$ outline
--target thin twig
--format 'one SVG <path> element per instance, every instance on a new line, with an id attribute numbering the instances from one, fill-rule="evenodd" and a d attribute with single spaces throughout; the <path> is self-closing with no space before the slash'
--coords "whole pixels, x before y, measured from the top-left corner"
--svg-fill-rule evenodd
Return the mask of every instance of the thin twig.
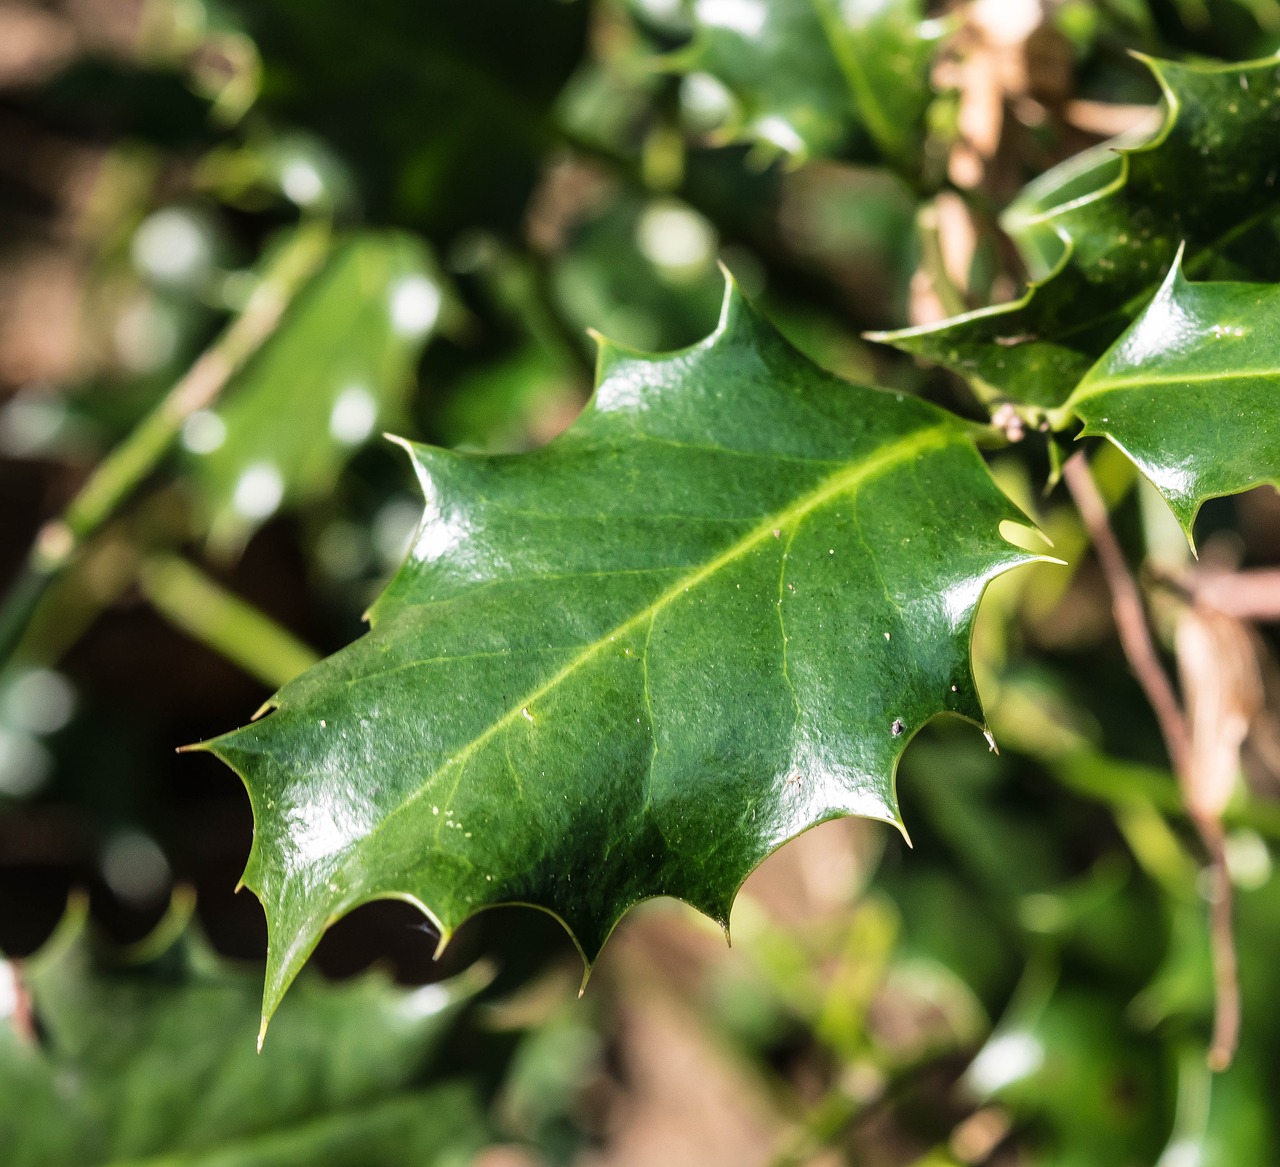
<path id="1" fill-rule="evenodd" d="M 1217 820 L 1196 818 L 1196 826 L 1209 852 L 1212 881 L 1210 904 L 1210 934 L 1215 986 L 1215 1008 L 1213 1034 L 1207 1059 L 1210 1070 L 1221 1072 L 1230 1066 L 1238 1043 L 1240 1023 L 1240 1006 L 1237 961 L 1233 922 L 1233 891 L 1226 859 L 1222 826 Z"/>
<path id="2" fill-rule="evenodd" d="M 963 295 L 952 279 L 948 269 L 942 243 L 940 218 L 936 202 L 929 202 L 921 205 L 916 217 L 916 223 L 920 246 L 920 263 L 943 310 L 950 316 L 960 315 L 969 309 Z"/>
<path id="3" fill-rule="evenodd" d="M 8 1020 L 11 1028 L 22 1044 L 32 1048 L 38 1044 L 39 1037 L 30 992 L 23 974 L 25 970 L 21 962 L 0 961 L 0 976 L 10 980 L 10 985 L 6 986 L 9 1003 Z"/>
<path id="4" fill-rule="evenodd" d="M 314 222 L 301 228 L 272 261 L 243 310 L 148 415 L 95 469 L 61 516 L 46 523 L 39 532 L 23 568 L 0 609 L 0 663 L 7 661 L 20 641 L 31 616 L 51 582 L 63 573 L 86 542 L 145 478 L 156 468 L 191 415 L 210 406 L 225 386 L 275 330 L 293 297 L 320 265 L 329 249 L 328 225 Z"/>
<path id="5" fill-rule="evenodd" d="M 1191 736 L 1185 713 L 1155 649 L 1140 591 L 1111 528 L 1107 508 L 1081 450 L 1066 461 L 1062 474 L 1090 535 L 1113 602 L 1113 611 L 1121 646 L 1156 715 L 1174 768 L 1185 793 L 1191 780 Z M 1239 1038 L 1240 1004 L 1233 922 L 1232 889 L 1225 853 L 1222 826 L 1219 820 L 1195 814 L 1191 816 L 1209 855 L 1213 886 L 1210 907 L 1210 932 L 1214 969 L 1215 993 L 1214 1030 L 1207 1063 L 1217 1072 L 1229 1067 Z"/>
<path id="6" fill-rule="evenodd" d="M 1110 525 L 1107 507 L 1089 469 L 1084 453 L 1080 451 L 1070 457 L 1063 466 L 1063 478 L 1087 528 L 1112 598 L 1114 617 L 1122 648 L 1134 674 L 1155 712 L 1175 772 L 1184 775 L 1190 755 L 1190 737 L 1186 719 L 1169 677 L 1159 659 L 1151 636 L 1141 595 Z"/>
<path id="7" fill-rule="evenodd" d="M 1241 620 L 1268 622 L 1280 622 L 1280 568 L 1207 573 L 1190 581 L 1189 587 L 1197 599 L 1217 611 Z"/>

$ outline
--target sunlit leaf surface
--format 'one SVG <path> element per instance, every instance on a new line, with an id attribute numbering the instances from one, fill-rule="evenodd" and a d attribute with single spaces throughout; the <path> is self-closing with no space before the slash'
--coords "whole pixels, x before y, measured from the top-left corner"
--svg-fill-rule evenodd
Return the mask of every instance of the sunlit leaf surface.
<path id="1" fill-rule="evenodd" d="M 738 885 L 765 855 L 810 825 L 845 813 L 898 821 L 893 771 L 908 740 L 931 717 L 946 710 L 982 722 L 968 662 L 973 611 L 988 580 L 1029 557 L 1000 538 L 998 524 L 1019 514 L 994 485 L 962 422 L 916 398 L 848 385 L 802 358 L 731 286 L 718 330 L 695 347 L 659 358 L 602 346 L 597 393 L 581 419 L 545 449 L 521 456 L 485 457 L 411 447 L 427 510 L 408 561 L 373 608 L 371 633 L 282 689 L 269 716 L 208 746 L 244 776 L 255 810 L 257 835 L 244 880 L 265 903 L 271 936 L 266 1005 L 268 1015 L 328 924 L 359 903 L 388 896 L 412 900 L 433 916 L 446 936 L 476 910 L 504 902 L 536 904 L 562 919 L 591 959 L 627 907 L 651 895 L 676 895 L 725 923 Z"/>

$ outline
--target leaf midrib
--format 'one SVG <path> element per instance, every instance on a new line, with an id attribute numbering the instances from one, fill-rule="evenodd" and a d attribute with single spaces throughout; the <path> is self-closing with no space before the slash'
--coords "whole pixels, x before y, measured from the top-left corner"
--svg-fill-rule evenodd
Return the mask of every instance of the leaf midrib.
<path id="1" fill-rule="evenodd" d="M 1245 381 L 1270 377 L 1280 377 L 1280 367 L 1228 372 L 1198 373 L 1179 375 L 1156 375 L 1101 379 L 1091 384 L 1083 383 L 1068 402 L 1067 406 L 1076 406 L 1093 398 L 1105 396 L 1113 392 L 1126 389 L 1140 389 L 1146 386 L 1188 384 L 1201 384 L 1223 381 Z"/>
<path id="2" fill-rule="evenodd" d="M 459 770 L 457 782 L 441 806 L 453 798 L 461 781 L 461 770 L 473 755 L 535 703 L 558 686 L 610 644 L 658 614 L 664 608 L 769 538 L 778 530 L 797 522 L 826 502 L 932 447 L 942 448 L 964 437 L 950 422 L 941 422 L 885 446 L 868 458 L 832 474 L 786 508 L 768 516 L 737 541 L 701 567 L 679 579 L 644 608 L 581 649 L 575 657 L 535 690 L 515 702 L 511 708 L 418 785 L 406 800 L 388 813 L 358 843 L 368 843 L 393 819 L 426 796 L 429 785 L 453 767 Z"/>

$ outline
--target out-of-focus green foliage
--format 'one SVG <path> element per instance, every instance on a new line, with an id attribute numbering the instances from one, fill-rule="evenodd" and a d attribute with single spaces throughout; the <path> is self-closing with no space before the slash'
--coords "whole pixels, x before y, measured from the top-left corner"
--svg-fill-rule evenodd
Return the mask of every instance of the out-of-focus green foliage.
<path id="1" fill-rule="evenodd" d="M 405 223 L 442 239 L 476 224 L 505 232 L 517 232 L 546 150 L 555 142 L 549 116 L 553 102 L 579 62 L 585 40 L 589 6 L 580 0 L 477 0 L 462 6 L 446 0 L 405 5 L 393 0 L 375 0 L 359 7 L 291 0 L 239 6 L 237 12 L 265 58 L 262 107 L 275 120 L 308 128 L 334 149 L 359 176 L 360 193 L 375 218 Z"/>
<path id="2" fill-rule="evenodd" d="M 692 117 L 795 158 L 871 150 L 904 167 L 918 165 L 925 128 L 925 111 L 932 96 L 928 82 L 929 65 L 946 26 L 939 21 L 924 22 L 915 0 L 865 3 L 829 0 L 697 0 L 691 7 L 692 44 L 669 62 L 684 75 L 680 99 Z"/>
<path id="3" fill-rule="evenodd" d="M 227 389 L 218 407 L 193 414 L 185 424 L 183 437 L 216 547 L 238 547 L 282 506 L 294 506 L 332 491 L 345 459 L 368 440 L 402 421 L 416 362 L 440 315 L 444 294 L 419 241 L 409 236 L 367 234 L 341 242 L 327 265 L 289 309 L 280 329 Z"/>
<path id="4" fill-rule="evenodd" d="M 151 937 L 136 956 L 106 951 L 85 932 L 82 910 L 73 909 L 46 947 L 20 971 L 0 965 L 0 976 L 23 978 L 25 1029 L 0 1027 L 0 1133 L 7 1163 L 20 1167 L 57 1167 L 161 1161 L 170 1164 L 251 1167 L 285 1164 L 396 1166 L 461 1163 L 487 1140 L 476 1092 L 464 1082 L 433 1082 L 427 1072 L 441 1035 L 477 984 L 474 976 L 414 990 L 396 989 L 372 974 L 339 987 L 311 982 L 281 1014 L 271 1047 L 260 1055 L 242 1038 L 256 1011 L 256 974 L 222 963 L 194 933 Z M 181 928 L 181 910 L 162 930 Z"/>

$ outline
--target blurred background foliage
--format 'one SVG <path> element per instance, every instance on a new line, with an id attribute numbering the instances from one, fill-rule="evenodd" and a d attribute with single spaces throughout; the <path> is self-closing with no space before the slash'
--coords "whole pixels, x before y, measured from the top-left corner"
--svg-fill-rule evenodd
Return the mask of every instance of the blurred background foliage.
<path id="1" fill-rule="evenodd" d="M 690 344 L 714 325 L 725 265 L 805 352 L 849 378 L 922 394 L 977 417 L 962 384 L 859 337 L 1013 297 L 1025 276 L 996 216 L 1027 181 L 1087 146 L 1145 123 L 1159 94 L 1133 52 L 1239 60 L 1280 47 L 1280 5 L 1271 0 L 1004 0 L 925 5 L 917 0 L 364 0 L 1 0 L 0 9 L 0 567 L 12 578 L 43 520 L 58 514 L 94 464 L 136 427 L 300 239 L 319 257 L 278 324 L 214 403 L 185 416 L 176 447 L 45 596 L 0 680 L 0 1008 L 0 1138 L 6 1164 L 77 1165 L 175 1154 L 174 1163 L 365 1163 L 669 1165 L 1256 1164 L 1279 1162 L 1280 884 L 1271 874 L 1280 821 L 1274 628 L 1246 633 L 1272 693 L 1247 742 L 1244 781 L 1228 815 L 1246 1031 L 1235 1067 L 1211 1078 L 1202 1058 L 1212 999 L 1201 862 L 1151 717 L 1116 648 L 1106 592 L 1074 512 L 1057 493 L 1038 495 L 1049 455 L 1035 437 L 993 467 L 1071 566 L 1038 565 L 997 581 L 984 602 L 974 656 L 1000 755 L 972 727 L 936 722 L 910 747 L 899 779 L 913 850 L 884 826 L 851 820 L 819 827 L 773 856 L 750 880 L 734 912 L 732 950 L 706 921 L 668 901 L 645 905 L 621 925 L 580 1002 L 578 957 L 551 919 L 507 909 L 471 922 L 437 963 L 430 928 L 405 904 L 371 904 L 333 928 L 258 1062 L 251 1053 L 264 926 L 256 902 L 234 893 L 253 829 L 247 799 L 229 770 L 174 749 L 242 722 L 281 681 L 360 634 L 362 611 L 397 564 L 421 512 L 407 462 L 382 431 L 490 452 L 529 449 L 565 428 L 590 393 L 594 330 L 646 350 Z M 1119 457 L 1095 465 L 1128 552 L 1156 572 L 1188 572 L 1187 549 L 1163 506 Z M 1206 506 L 1199 535 L 1203 563 L 1226 568 L 1280 563 L 1280 503 L 1269 490 Z"/>

